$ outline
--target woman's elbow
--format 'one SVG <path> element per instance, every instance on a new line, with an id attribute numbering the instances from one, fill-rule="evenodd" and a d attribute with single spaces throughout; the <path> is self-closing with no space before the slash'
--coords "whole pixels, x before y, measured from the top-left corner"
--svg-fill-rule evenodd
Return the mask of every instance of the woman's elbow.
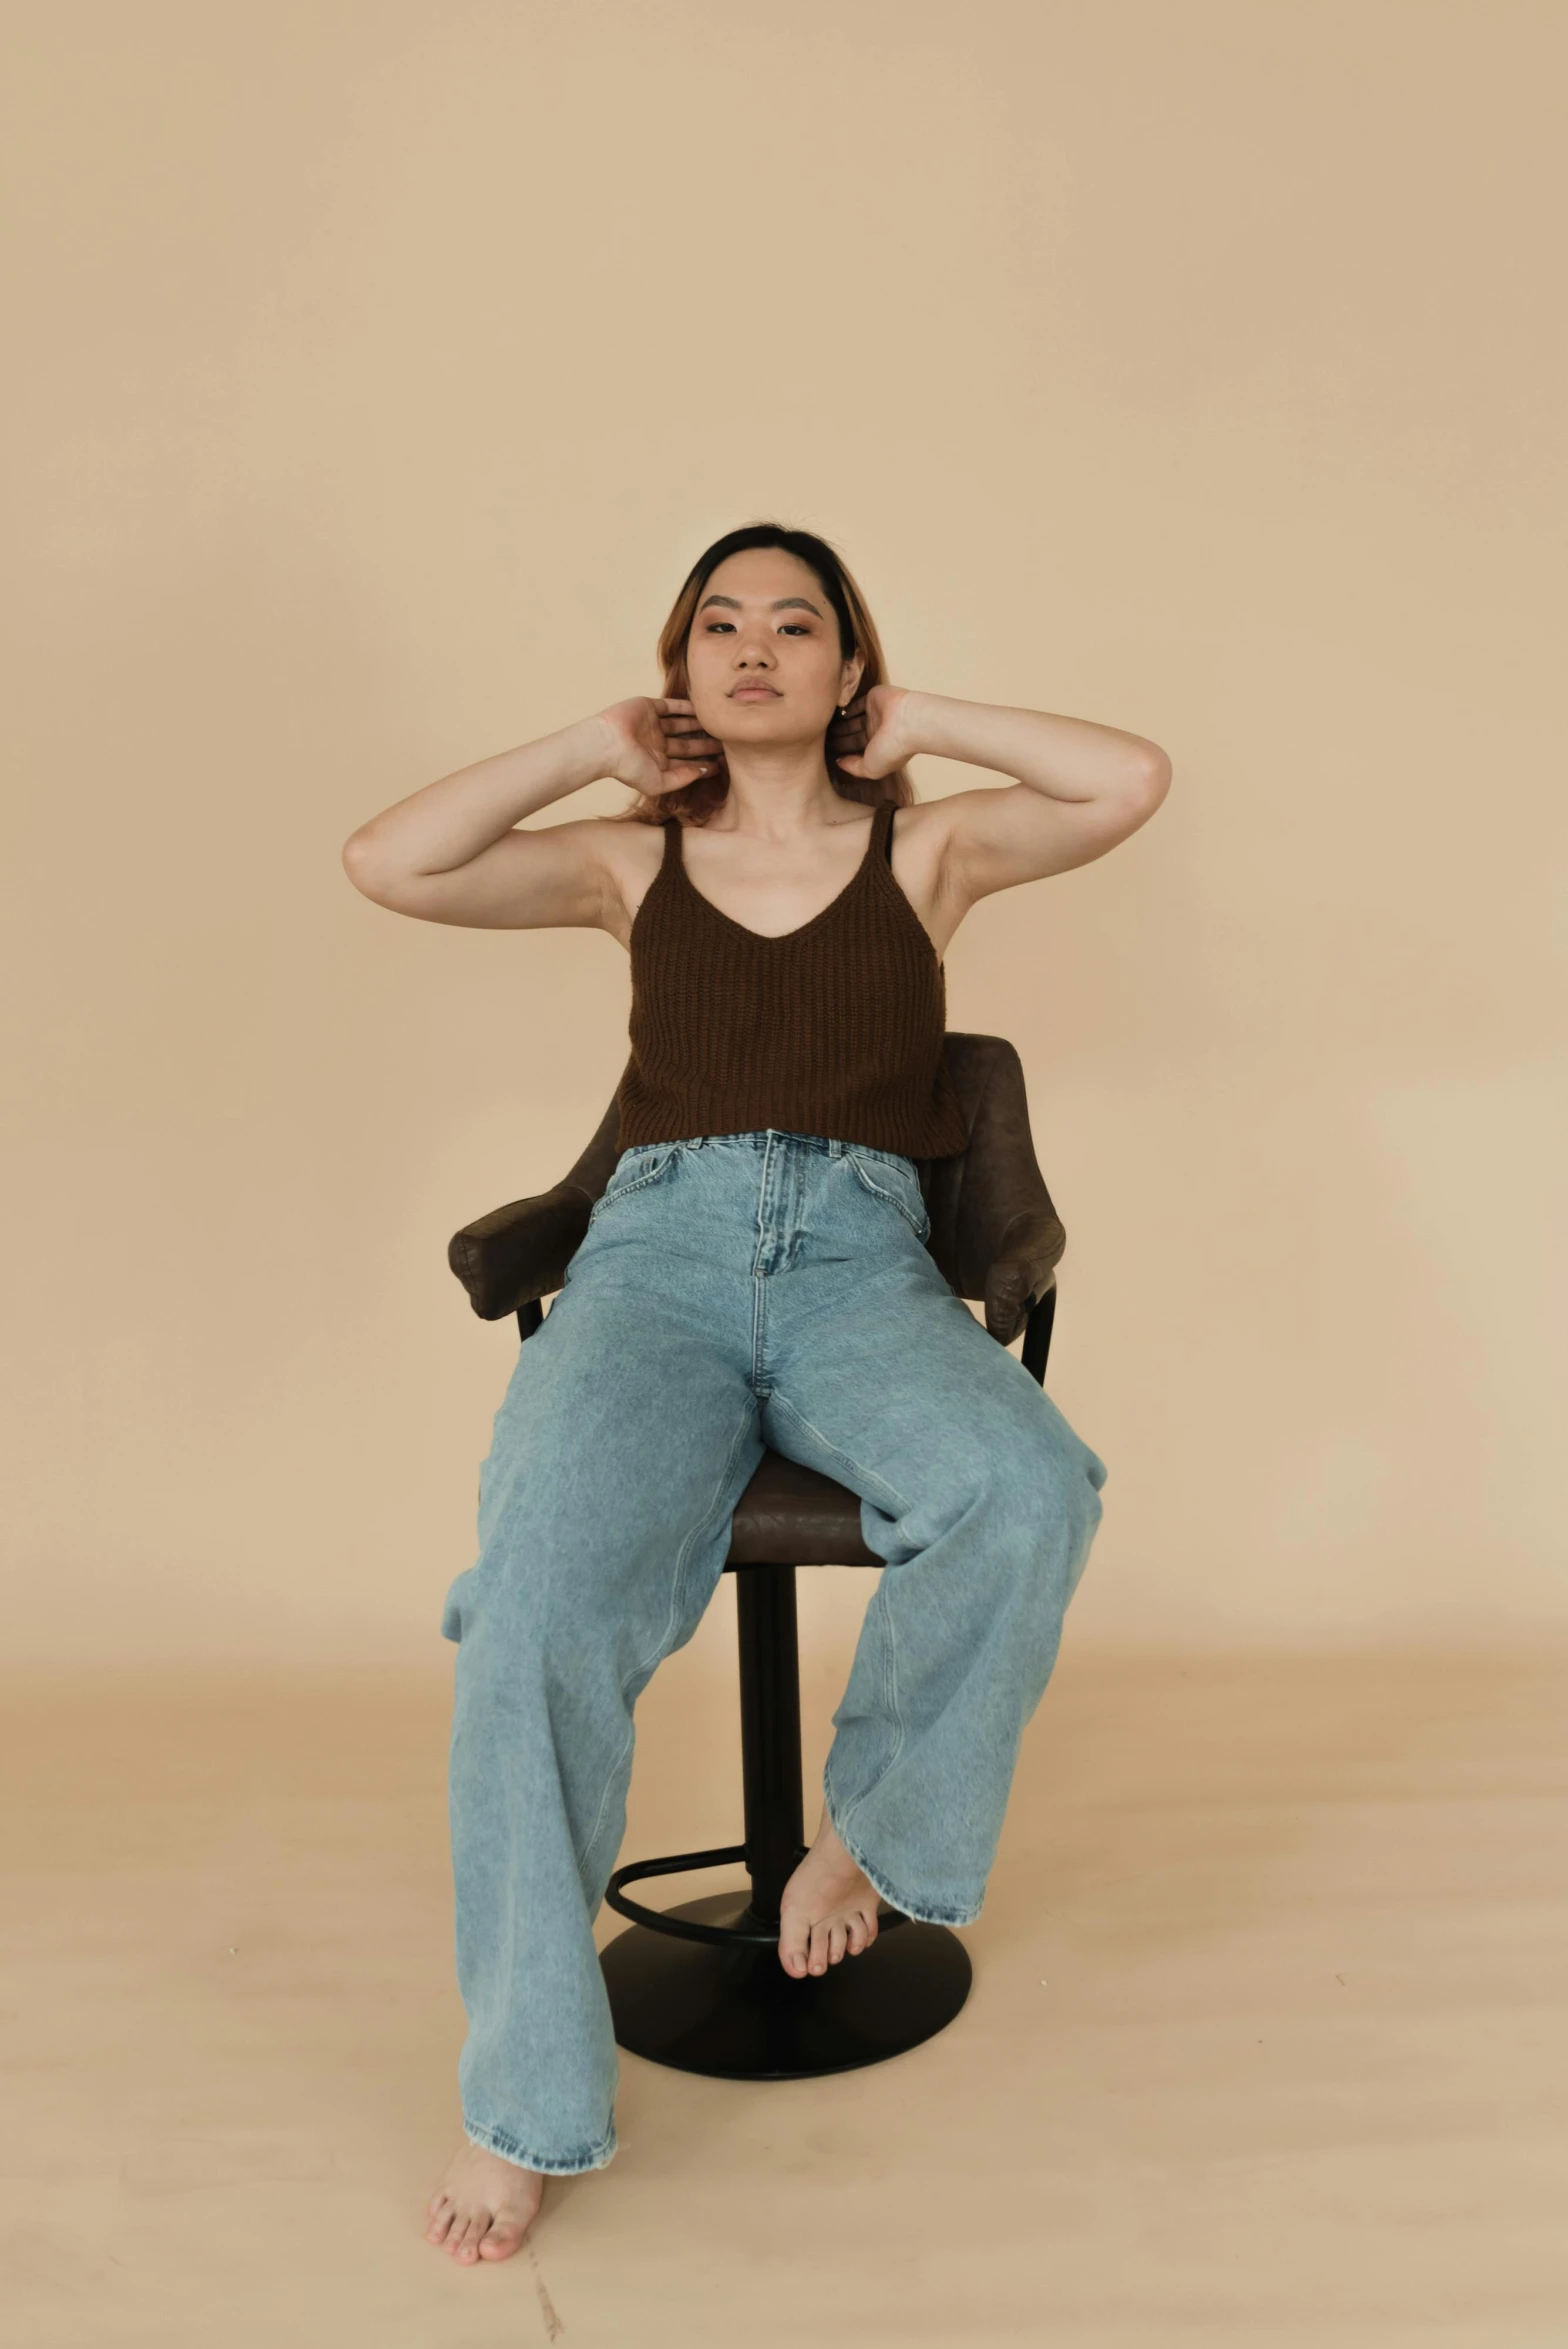
<path id="1" fill-rule="evenodd" d="M 1143 803 L 1143 820 L 1147 820 L 1159 807 L 1168 793 L 1172 778 L 1172 763 L 1166 752 L 1157 744 L 1149 743 L 1145 755 L 1140 758 L 1138 795 Z"/>
<path id="2" fill-rule="evenodd" d="M 392 879 L 384 850 L 378 846 L 372 829 L 368 826 L 357 829 L 343 844 L 341 858 L 343 869 L 357 890 L 369 898 L 379 899 Z"/>

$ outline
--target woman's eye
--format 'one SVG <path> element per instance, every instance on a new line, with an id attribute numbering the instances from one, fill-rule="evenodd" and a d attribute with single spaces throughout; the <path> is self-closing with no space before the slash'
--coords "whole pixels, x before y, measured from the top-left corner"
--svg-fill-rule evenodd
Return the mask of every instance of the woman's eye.
<path id="1" fill-rule="evenodd" d="M 705 633 L 731 629 L 733 624 L 718 619 L 705 624 Z M 786 632 L 810 634 L 809 624 L 791 623 L 782 624 Z"/>

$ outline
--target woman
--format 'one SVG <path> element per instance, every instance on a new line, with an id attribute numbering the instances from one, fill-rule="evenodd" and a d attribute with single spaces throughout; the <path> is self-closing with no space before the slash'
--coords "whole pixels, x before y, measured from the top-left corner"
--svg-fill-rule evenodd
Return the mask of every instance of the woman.
<path id="1" fill-rule="evenodd" d="M 413 917 L 483 927 L 597 926 L 630 951 L 632 1052 L 618 1090 L 621 1153 L 548 1316 L 521 1350 L 481 1473 L 479 1559 L 449 1591 L 442 1632 L 458 1643 L 450 1785 L 459 1980 L 471 2025 L 460 2065 L 465 2140 L 429 2210 L 427 2238 L 464 2264 L 514 2253 L 537 2209 L 545 2176 L 603 2167 L 614 2155 L 615 2042 L 591 1931 L 623 1833 L 635 1702 L 660 1660 L 690 1639 L 721 1576 L 733 1509 L 768 1445 L 859 1491 L 865 1541 L 886 1561 L 835 1722 L 819 1830 L 783 1895 L 779 1961 L 792 1976 L 816 1975 L 871 1946 L 879 1896 L 912 1917 L 961 1925 L 979 1913 L 1023 1727 L 1040 1700 L 1099 1518 L 1106 1466 L 953 1292 L 932 1259 L 916 1160 L 962 1151 L 967 1133 L 943 1063 L 946 946 L 978 898 L 1092 861 L 1146 822 L 1167 790 L 1170 762 L 1153 742 L 1108 726 L 904 689 L 885 681 L 878 637 L 854 582 L 822 539 L 763 522 L 720 538 L 689 573 L 658 645 L 666 686 L 431 783 L 355 832 L 343 861 L 366 896 Z M 945 755 L 1017 780 L 916 804 L 904 765 L 915 752 Z M 624 815 L 517 830 L 522 818 L 605 776 L 641 795 Z"/>

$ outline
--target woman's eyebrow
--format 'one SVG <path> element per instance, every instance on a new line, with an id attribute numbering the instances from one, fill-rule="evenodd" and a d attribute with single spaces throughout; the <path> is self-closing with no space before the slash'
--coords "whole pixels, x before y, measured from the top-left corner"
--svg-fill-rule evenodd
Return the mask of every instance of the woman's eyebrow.
<path id="1" fill-rule="evenodd" d="M 819 618 L 824 616 L 810 600 L 800 596 L 775 599 L 769 608 L 774 610 L 786 608 L 805 608 Z M 716 593 L 704 599 L 699 611 L 705 609 L 711 604 L 719 604 L 738 610 L 742 608 L 740 599 Z"/>

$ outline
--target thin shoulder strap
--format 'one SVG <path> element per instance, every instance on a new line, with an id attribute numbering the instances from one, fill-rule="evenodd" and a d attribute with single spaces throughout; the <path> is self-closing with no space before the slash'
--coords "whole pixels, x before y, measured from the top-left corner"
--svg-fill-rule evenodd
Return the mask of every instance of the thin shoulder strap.
<path id="1" fill-rule="evenodd" d="M 884 839 L 885 854 L 887 863 L 891 867 L 891 856 L 893 821 L 896 813 L 896 803 L 887 803 L 889 808 Z"/>

